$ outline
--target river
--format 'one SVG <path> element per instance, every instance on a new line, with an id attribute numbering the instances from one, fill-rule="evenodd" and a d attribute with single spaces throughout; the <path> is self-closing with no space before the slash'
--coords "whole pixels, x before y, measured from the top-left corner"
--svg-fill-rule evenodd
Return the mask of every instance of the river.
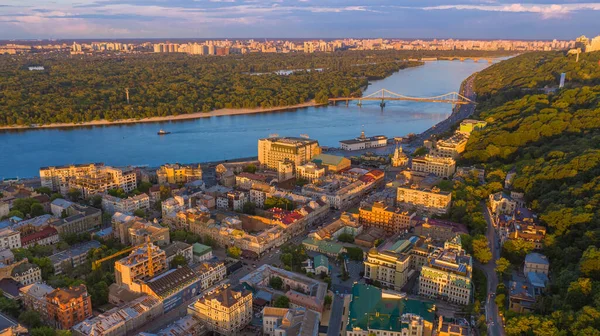
<path id="1" fill-rule="evenodd" d="M 74 163 L 101 162 L 114 166 L 135 165 L 157 166 L 164 163 L 174 163 L 205 162 L 257 155 L 257 139 L 274 134 L 285 136 L 296 136 L 306 134 L 319 141 L 321 145 L 338 147 L 338 141 L 357 137 L 363 128 L 367 136 L 375 135 L 398 136 L 422 132 L 451 114 L 451 105 L 439 103 L 424 103 L 403 101 L 388 102 L 383 110 L 376 101 L 364 103 L 361 108 L 352 103 L 348 107 L 341 102 L 338 106 L 312 107 L 291 111 L 215 117 L 179 121 L 56 129 L 45 129 L 10 131 L 0 131 L 0 179 L 14 177 L 33 177 L 39 175 L 39 167 Z M 382 88 L 405 95 L 422 97 L 433 96 L 459 90 L 461 82 L 471 74 L 488 66 L 486 62 L 476 63 L 469 60 L 464 62 L 454 61 L 427 62 L 422 66 L 401 70 L 385 79 L 372 82 L 366 91 L 365 95 L 375 92 Z M 155 133 L 160 129 L 170 131 L 171 135 L 159 136 Z"/>

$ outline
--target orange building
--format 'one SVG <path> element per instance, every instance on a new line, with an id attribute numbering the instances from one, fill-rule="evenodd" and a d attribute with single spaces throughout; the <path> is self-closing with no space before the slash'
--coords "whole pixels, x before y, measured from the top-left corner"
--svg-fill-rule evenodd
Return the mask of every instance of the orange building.
<path id="1" fill-rule="evenodd" d="M 81 285 L 64 289 L 58 288 L 46 295 L 46 301 L 48 314 L 48 318 L 55 328 L 67 330 L 82 321 L 92 316 L 92 311 L 91 298 L 85 285 Z"/>

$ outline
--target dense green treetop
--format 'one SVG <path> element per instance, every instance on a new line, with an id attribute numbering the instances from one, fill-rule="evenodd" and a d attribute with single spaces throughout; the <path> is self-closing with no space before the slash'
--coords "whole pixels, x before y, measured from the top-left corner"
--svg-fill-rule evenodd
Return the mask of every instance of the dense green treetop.
<path id="1" fill-rule="evenodd" d="M 294 105 L 314 99 L 319 103 L 325 103 L 329 97 L 360 95 L 368 80 L 384 78 L 405 67 L 416 66 L 421 63 L 406 61 L 410 58 L 438 56 L 492 56 L 496 54 L 474 51 L 434 52 L 378 51 L 348 51 L 328 54 L 324 53 L 262 54 L 233 55 L 225 57 L 209 57 L 181 54 L 147 54 L 96 56 L 37 55 L 24 57 L 0 56 L 0 125 L 20 125 L 62 123 L 75 123 L 105 119 L 111 121 L 121 119 L 176 115 L 226 108 L 264 108 Z M 45 71 L 28 71 L 27 66 L 33 64 L 44 65 Z M 272 72 L 286 70 L 300 70 L 288 75 L 280 75 Z M 130 104 L 126 102 L 125 88 L 130 90 Z M 306 69 L 320 69 L 323 71 L 303 71 Z"/>

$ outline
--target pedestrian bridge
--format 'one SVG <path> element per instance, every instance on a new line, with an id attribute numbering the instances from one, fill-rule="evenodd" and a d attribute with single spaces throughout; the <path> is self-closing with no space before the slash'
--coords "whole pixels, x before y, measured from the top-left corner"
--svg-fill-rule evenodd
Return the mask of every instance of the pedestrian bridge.
<path id="1" fill-rule="evenodd" d="M 418 97 L 408 96 L 392 92 L 386 89 L 382 89 L 367 96 L 357 97 L 340 97 L 327 99 L 330 103 L 334 104 L 338 102 L 344 102 L 348 105 L 350 101 L 358 100 L 357 106 L 361 106 L 363 101 L 380 101 L 380 106 L 384 107 L 386 101 L 409 101 L 422 102 L 445 103 L 456 105 L 462 105 L 475 103 L 475 102 L 456 92 L 447 93 L 442 95 L 430 97 Z"/>

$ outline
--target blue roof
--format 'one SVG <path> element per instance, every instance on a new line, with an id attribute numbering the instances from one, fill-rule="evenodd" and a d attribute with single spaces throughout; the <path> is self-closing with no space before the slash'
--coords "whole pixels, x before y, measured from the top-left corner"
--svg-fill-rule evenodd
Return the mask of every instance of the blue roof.
<path id="1" fill-rule="evenodd" d="M 272 300 L 273 295 L 271 293 L 261 290 L 260 290 L 252 296 L 255 298 L 260 298 L 268 302 L 271 302 Z"/>
<path id="2" fill-rule="evenodd" d="M 533 252 L 526 255 L 525 260 L 525 262 L 532 263 L 540 264 L 549 265 L 549 262 L 546 256 L 542 255 L 543 254 Z"/>
<path id="3" fill-rule="evenodd" d="M 545 288 L 549 280 L 546 274 L 542 273 L 530 272 L 527 273 L 527 278 L 528 280 L 534 287 L 539 288 Z"/>
<path id="4" fill-rule="evenodd" d="M 67 208 L 74 204 L 73 203 L 67 200 L 60 198 L 58 198 L 51 202 L 52 206 L 53 205 L 59 206 L 63 208 Z"/>

